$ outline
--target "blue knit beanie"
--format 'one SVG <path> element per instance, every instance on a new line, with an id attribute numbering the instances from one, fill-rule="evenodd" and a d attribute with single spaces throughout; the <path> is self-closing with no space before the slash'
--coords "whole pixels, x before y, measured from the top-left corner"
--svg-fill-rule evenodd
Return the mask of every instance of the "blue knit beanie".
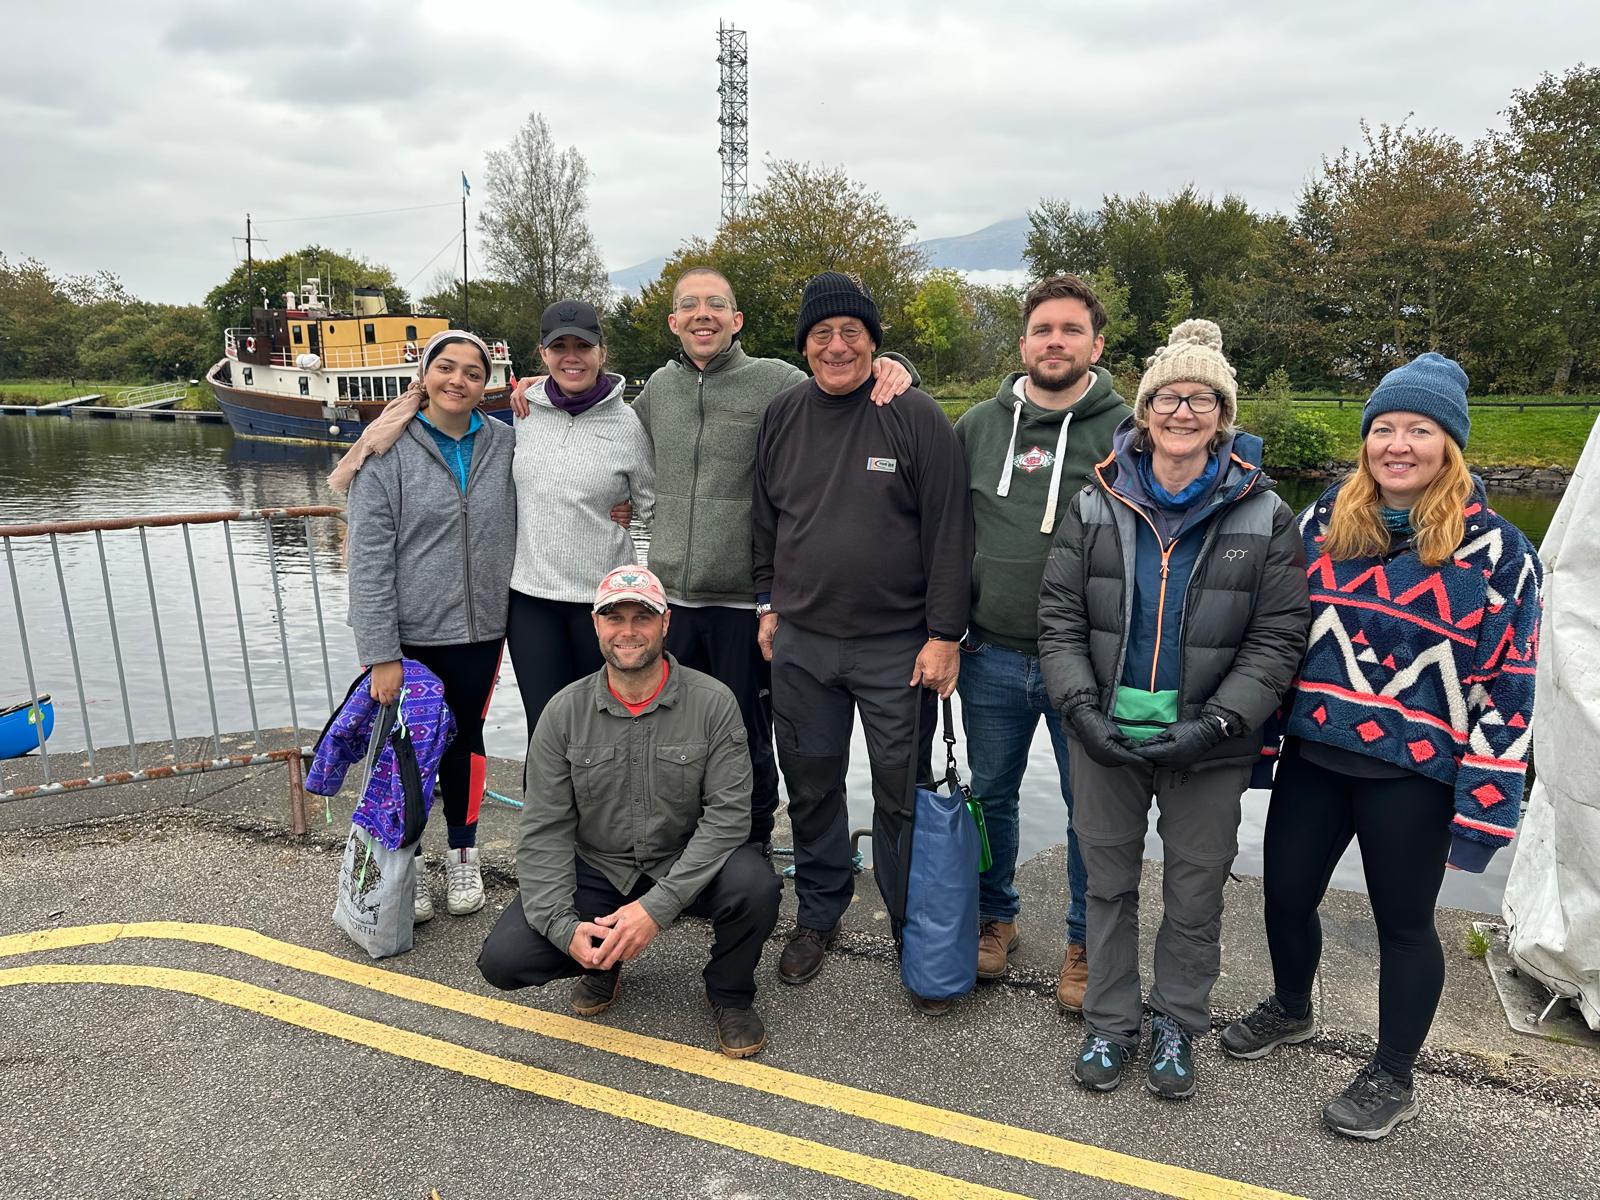
<path id="1" fill-rule="evenodd" d="M 1374 419 L 1380 414 L 1399 411 L 1416 413 L 1434 420 L 1465 450 L 1470 432 L 1470 419 L 1467 403 L 1468 376 L 1457 362 L 1435 352 L 1425 352 L 1410 362 L 1387 373 L 1364 404 L 1360 434 L 1365 437 Z"/>

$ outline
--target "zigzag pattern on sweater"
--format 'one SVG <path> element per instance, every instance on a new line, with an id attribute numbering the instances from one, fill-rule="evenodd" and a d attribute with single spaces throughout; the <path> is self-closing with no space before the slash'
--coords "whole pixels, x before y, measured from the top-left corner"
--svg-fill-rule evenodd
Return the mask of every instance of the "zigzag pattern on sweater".
<path id="1" fill-rule="evenodd" d="M 1475 496 L 1464 509 L 1468 532 L 1451 560 L 1430 568 L 1409 548 L 1390 557 L 1334 561 L 1321 551 L 1335 489 L 1307 509 L 1298 522 L 1306 544 L 1313 619 L 1306 656 L 1294 691 L 1289 733 L 1362 753 L 1452 785 L 1456 792 L 1456 835 L 1497 845 L 1510 839 L 1517 823 L 1531 735 L 1533 681 L 1538 649 L 1541 567 L 1528 539 Z"/>

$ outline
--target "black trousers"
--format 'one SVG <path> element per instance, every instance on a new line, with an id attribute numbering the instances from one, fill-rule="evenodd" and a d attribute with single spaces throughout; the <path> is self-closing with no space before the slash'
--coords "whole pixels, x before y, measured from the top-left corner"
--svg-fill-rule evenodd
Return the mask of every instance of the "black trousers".
<path id="1" fill-rule="evenodd" d="M 758 620 L 754 611 L 723 606 L 691 607 L 673 604 L 666 646 L 684 666 L 707 673 L 732 690 L 745 725 L 752 764 L 752 814 L 750 842 L 769 843 L 779 799 L 777 766 L 774 754 L 771 697 L 771 668 L 761 654 L 757 640 Z"/>
<path id="2" fill-rule="evenodd" d="M 936 694 L 909 684 L 916 658 L 926 640 L 920 631 L 865 638 L 837 638 L 811 632 L 781 619 L 773 645 L 773 704 L 778 758 L 788 790 L 795 854 L 795 882 L 800 926 L 826 930 L 838 923 L 850 901 L 854 886 L 845 782 L 854 712 L 860 713 L 868 751 L 874 806 L 872 833 L 874 873 L 897 939 L 904 921 L 914 805 L 914 777 L 926 776 Z"/>
<path id="3" fill-rule="evenodd" d="M 1278 768 L 1270 802 L 1264 842 L 1265 919 L 1278 999 L 1296 1013 L 1309 1001 L 1323 942 L 1317 910 L 1336 865 L 1353 836 L 1359 842 L 1367 887 L 1380 938 L 1378 1063 L 1394 1073 L 1407 1078 L 1431 1024 L 1444 985 L 1445 963 L 1435 924 L 1435 907 L 1450 847 L 1453 798 L 1450 786 L 1416 775 L 1401 779 L 1356 778 L 1307 762 L 1292 739 Z"/>
<path id="4" fill-rule="evenodd" d="M 683 912 L 712 921 L 714 933 L 711 957 L 703 973 L 707 994 L 719 1007 L 750 1008 L 756 992 L 755 972 L 764 943 L 776 925 L 782 885 L 758 847 L 747 842 L 733 853 L 707 887 Z M 558 947 L 528 925 L 519 898 L 505 909 L 489 934 L 476 963 L 487 982 L 503 990 L 542 986 L 556 979 L 598 973 L 579 966 L 564 947 Z M 622 894 L 600 871 L 577 857 L 575 906 L 581 918 L 588 921 L 611 913 L 626 903 L 641 898 L 655 883 L 643 875 L 629 894 Z"/>
<path id="5" fill-rule="evenodd" d="M 503 644 L 501 638 L 490 641 L 444 646 L 402 646 L 402 655 L 421 663 L 439 677 L 444 687 L 444 698 L 456 722 L 456 735 L 439 762 L 436 789 L 448 824 L 448 845 L 452 850 L 475 846 L 476 826 L 486 783 L 486 763 L 483 733 L 486 716 L 497 678 Z"/>
<path id="6" fill-rule="evenodd" d="M 530 740 L 539 718 L 551 698 L 567 685 L 599 670 L 605 664 L 599 650 L 589 605 L 536 598 L 512 589 L 510 593 L 507 642 L 525 713 L 527 733 Z"/>

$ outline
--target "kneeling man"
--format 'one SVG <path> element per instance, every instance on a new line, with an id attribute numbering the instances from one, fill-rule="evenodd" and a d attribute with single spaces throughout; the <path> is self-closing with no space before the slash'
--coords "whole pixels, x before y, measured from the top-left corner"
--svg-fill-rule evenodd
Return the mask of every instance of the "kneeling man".
<path id="1" fill-rule="evenodd" d="M 660 930 L 684 913 L 710 919 L 715 930 L 711 958 L 703 973 L 721 1050 L 730 1057 L 749 1057 L 765 1046 L 765 1029 L 753 1006 L 756 968 L 763 945 L 776 924 L 782 886 L 758 846 L 749 843 L 752 768 L 743 718 L 729 689 L 709 676 L 682 666 L 663 649 L 670 616 L 661 584 L 649 570 L 628 565 L 611 571 L 599 585 L 592 616 L 606 668 L 565 688 L 548 704 L 531 738 L 526 765 L 524 815 L 517 856 L 519 903 L 508 906 L 487 939 L 477 963 L 488 983 L 509 990 L 576 976 L 570 1007 L 581 1016 L 596 1015 L 619 999 L 621 964 L 640 956 Z"/>

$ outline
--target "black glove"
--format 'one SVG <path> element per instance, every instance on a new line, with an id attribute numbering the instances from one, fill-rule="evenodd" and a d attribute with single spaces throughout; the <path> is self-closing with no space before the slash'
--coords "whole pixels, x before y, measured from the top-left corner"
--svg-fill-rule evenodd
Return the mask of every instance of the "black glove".
<path id="1" fill-rule="evenodd" d="M 1191 766 L 1230 735 L 1241 732 L 1241 723 L 1237 717 L 1212 709 L 1206 709 L 1199 718 L 1177 722 L 1158 735 L 1138 744 L 1138 754 L 1149 764 L 1175 771 Z"/>
<path id="2" fill-rule="evenodd" d="M 1116 724 L 1093 703 L 1084 703 L 1070 710 L 1067 715 L 1077 737 L 1084 749 L 1095 762 L 1105 767 L 1134 766 L 1144 767 L 1150 765 L 1136 752 L 1136 743 L 1126 736 Z"/>

